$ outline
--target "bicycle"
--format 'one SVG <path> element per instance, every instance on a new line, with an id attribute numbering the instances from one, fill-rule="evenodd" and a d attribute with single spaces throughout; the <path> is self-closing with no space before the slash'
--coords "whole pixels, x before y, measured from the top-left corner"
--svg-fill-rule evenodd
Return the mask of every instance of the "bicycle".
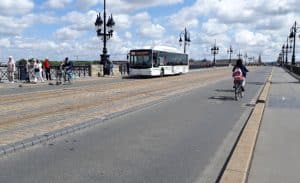
<path id="1" fill-rule="evenodd" d="M 234 87 L 235 91 L 234 89 L 235 95 L 235 100 L 237 100 L 237 101 L 241 99 L 242 97 L 243 99 L 243 91 L 242 86 L 243 80 L 234 80 Z"/>

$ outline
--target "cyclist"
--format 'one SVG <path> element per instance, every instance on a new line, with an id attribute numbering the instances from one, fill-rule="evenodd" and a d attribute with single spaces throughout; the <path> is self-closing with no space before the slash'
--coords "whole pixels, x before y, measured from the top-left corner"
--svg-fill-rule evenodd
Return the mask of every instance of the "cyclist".
<path id="1" fill-rule="evenodd" d="M 237 80 L 242 80 L 242 91 L 245 91 L 246 78 L 247 72 L 248 72 L 250 71 L 246 68 L 247 67 L 243 65 L 243 63 L 242 59 L 238 59 L 236 63 L 236 64 L 232 70 L 234 79 Z"/>

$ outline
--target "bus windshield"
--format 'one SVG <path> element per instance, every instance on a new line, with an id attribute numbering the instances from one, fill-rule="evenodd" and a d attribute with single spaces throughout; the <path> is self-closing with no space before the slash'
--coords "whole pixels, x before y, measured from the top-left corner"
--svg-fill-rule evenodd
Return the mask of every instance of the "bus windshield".
<path id="1" fill-rule="evenodd" d="M 133 68 L 151 68 L 152 66 L 152 55 L 150 51 L 131 51 L 130 54 L 130 67 Z"/>

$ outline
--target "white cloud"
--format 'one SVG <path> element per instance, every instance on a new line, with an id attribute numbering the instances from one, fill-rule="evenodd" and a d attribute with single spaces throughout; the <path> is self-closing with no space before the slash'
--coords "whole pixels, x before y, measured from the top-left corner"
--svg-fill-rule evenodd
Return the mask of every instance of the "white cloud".
<path id="1" fill-rule="evenodd" d="M 236 32 L 235 37 L 235 41 L 240 44 L 245 45 L 256 46 L 260 46 L 267 45 L 269 42 L 269 36 L 264 35 L 260 33 L 254 33 L 248 30 L 240 30 Z"/>
<path id="2" fill-rule="evenodd" d="M 132 34 L 129 32 L 125 32 L 125 38 L 127 39 L 131 39 L 132 38 Z"/>
<path id="3" fill-rule="evenodd" d="M 78 7 L 83 8 L 81 9 L 86 9 L 93 6 L 98 4 L 100 0 L 77 0 L 77 3 Z"/>
<path id="4" fill-rule="evenodd" d="M 140 0 L 115 0 L 111 1 L 107 1 L 107 8 L 113 12 L 127 12 L 127 13 L 131 12 L 135 10 L 147 8 L 152 7 L 164 6 L 178 4 L 178 3 L 182 3 L 185 1 L 181 0 L 163 0 L 165 1 L 157 0 L 144 1 Z"/>
<path id="5" fill-rule="evenodd" d="M 48 7 L 53 8 L 63 8 L 72 2 L 72 0 L 49 0 L 44 4 Z"/>
<path id="6" fill-rule="evenodd" d="M 131 19 L 131 17 L 129 15 L 125 14 L 118 14 L 114 16 L 113 17 L 116 23 L 116 29 L 124 30 L 130 28 L 132 24 Z"/>
<path id="7" fill-rule="evenodd" d="M 71 25 L 70 27 L 75 30 L 80 31 L 89 30 L 94 29 L 94 23 L 96 19 L 97 13 L 97 12 L 91 10 L 85 13 L 82 13 L 75 11 L 70 12 L 66 15 L 62 17 L 62 20 L 66 22 L 71 23 Z"/>
<path id="8" fill-rule="evenodd" d="M 143 35 L 141 36 L 151 38 L 155 38 L 157 39 L 162 38 L 163 34 L 164 36 L 165 28 L 158 24 L 155 24 L 147 23 L 142 25 L 141 24 L 139 31 L 140 35 Z"/>
<path id="9" fill-rule="evenodd" d="M 55 37 L 60 40 L 73 40 L 77 38 L 81 35 L 81 32 L 76 30 L 71 29 L 68 27 L 63 27 L 65 28 L 58 29 L 55 33 Z"/>
<path id="10" fill-rule="evenodd" d="M 22 31 L 29 26 L 29 23 L 25 21 L 19 19 L 11 18 L 13 17 L 8 17 L 0 16 L 0 34 L 5 35 L 17 35 L 21 34 Z"/>
<path id="11" fill-rule="evenodd" d="M 31 11 L 34 7 L 34 2 L 31 0 L 1 0 L 0 3 L 0 15 L 18 15 L 27 13 Z"/>
<path id="12" fill-rule="evenodd" d="M 0 47 L 10 48 L 9 47 L 11 46 L 11 42 L 10 39 L 6 38 L 2 38 L 4 39 L 0 39 Z"/>
<path id="13" fill-rule="evenodd" d="M 209 34 L 210 35 L 214 35 L 218 34 L 225 33 L 228 31 L 228 26 L 225 24 L 220 23 L 216 20 L 218 19 L 209 19 L 207 22 L 203 23 L 202 27 L 205 33 Z"/>

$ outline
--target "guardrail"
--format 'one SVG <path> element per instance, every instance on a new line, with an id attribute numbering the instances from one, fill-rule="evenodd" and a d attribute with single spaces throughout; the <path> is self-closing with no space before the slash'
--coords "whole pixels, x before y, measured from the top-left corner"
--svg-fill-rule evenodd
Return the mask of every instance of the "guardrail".
<path id="1" fill-rule="evenodd" d="M 286 65 L 284 65 L 285 68 L 294 73 L 300 76 L 300 66 Z"/>
<path id="2" fill-rule="evenodd" d="M 73 72 L 76 77 L 84 77 L 91 76 L 91 67 L 89 66 L 73 66 Z M 25 66 L 23 65 L 19 65 L 21 66 L 16 66 L 15 79 L 18 80 L 25 80 L 26 78 Z M 0 66 L 0 82 L 3 81 L 8 80 L 7 66 Z M 51 71 L 50 69 L 51 77 L 52 78 L 56 78 L 56 73 L 59 68 L 59 66 L 51 66 Z M 44 72 L 43 71 L 43 76 L 45 76 Z"/>

